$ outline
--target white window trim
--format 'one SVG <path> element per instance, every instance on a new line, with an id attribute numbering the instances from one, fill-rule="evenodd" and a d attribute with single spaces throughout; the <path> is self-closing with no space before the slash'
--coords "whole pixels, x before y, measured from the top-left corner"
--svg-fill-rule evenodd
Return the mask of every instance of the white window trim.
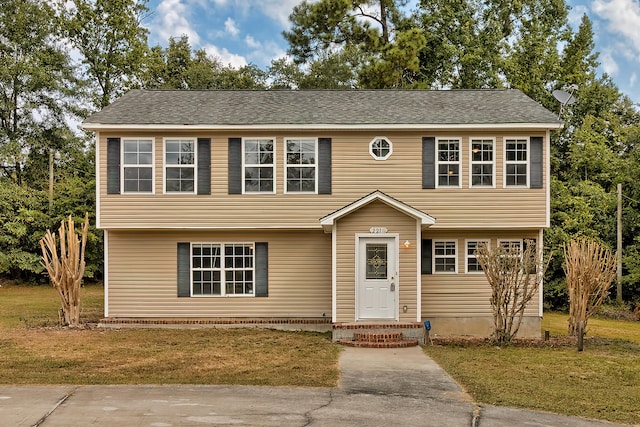
<path id="1" fill-rule="evenodd" d="M 319 179 L 318 174 L 318 138 L 302 137 L 288 137 L 283 139 L 283 148 L 284 170 L 284 194 L 318 194 L 318 183 Z M 315 189 L 313 192 L 305 191 L 299 191 L 301 192 L 287 190 L 287 173 L 289 165 L 287 162 L 287 142 L 293 140 L 313 140 L 315 149 L 315 162 L 314 166 L 315 174 Z M 301 165 L 292 165 L 292 167 L 298 167 Z M 301 167 L 312 167 L 310 166 L 303 166 Z"/>
<path id="2" fill-rule="evenodd" d="M 457 274 L 459 270 L 458 265 L 459 250 L 458 249 L 458 239 L 440 239 L 432 241 L 432 274 Z M 455 256 L 436 256 L 436 243 L 449 243 L 454 241 Z M 436 258 L 454 258 L 455 263 L 453 272 L 449 271 L 436 271 Z"/>
<path id="3" fill-rule="evenodd" d="M 277 148 L 276 137 L 243 137 L 241 145 L 242 167 L 242 194 L 276 194 L 276 187 L 277 179 L 276 174 L 277 170 L 276 165 Z M 251 164 L 247 165 L 245 162 L 245 140 L 271 140 L 273 144 L 273 161 L 271 166 L 273 173 L 273 189 L 271 192 L 263 191 L 245 191 L 245 167 L 266 167 L 263 165 L 255 165 Z"/>
<path id="4" fill-rule="evenodd" d="M 497 246 L 501 248 L 503 243 L 518 243 L 520 247 L 520 252 L 521 256 L 524 250 L 524 240 L 526 239 L 521 239 L 515 238 L 511 239 L 505 238 L 507 239 L 498 239 L 497 242 Z"/>
<path id="5" fill-rule="evenodd" d="M 163 194 L 178 195 L 192 195 L 197 194 L 198 161 L 198 147 L 197 138 L 189 137 L 181 137 L 178 136 L 174 137 L 163 137 L 163 162 L 162 160 L 163 168 Z M 167 141 L 177 141 L 191 141 L 194 145 L 194 162 L 192 166 L 174 165 L 168 165 L 166 162 L 166 145 Z M 179 168 L 186 167 L 192 167 L 194 170 L 194 190 L 191 192 L 172 191 L 170 192 L 166 190 L 166 182 L 167 168 L 170 167 L 175 167 Z"/>
<path id="6" fill-rule="evenodd" d="M 390 157 L 393 152 L 393 144 L 387 137 L 381 136 L 376 136 L 370 141 L 369 146 L 369 152 L 373 159 L 377 161 L 382 161 L 386 160 Z M 373 145 L 377 140 L 382 140 L 386 141 L 389 145 L 389 151 L 386 156 L 380 157 L 376 156 L 373 151 Z"/>
<path id="7" fill-rule="evenodd" d="M 458 137 L 442 137 L 440 138 L 436 138 L 435 147 L 435 180 L 436 188 L 462 188 L 462 159 L 463 155 L 462 146 L 462 138 Z M 439 165 L 442 164 L 458 164 L 458 186 L 450 185 L 439 185 Z M 458 146 L 459 158 L 457 162 L 441 162 L 439 159 L 439 145 L 440 141 L 458 141 Z"/>
<path id="8" fill-rule="evenodd" d="M 256 293 L 255 259 L 255 242 L 190 242 L 189 253 L 189 258 L 190 280 L 189 284 L 190 288 L 190 297 L 197 298 L 251 298 L 255 297 Z M 221 250 L 220 252 L 221 262 L 220 266 L 221 288 L 221 295 L 194 295 L 193 290 L 193 245 L 204 245 L 220 245 Z M 253 281 L 253 294 L 226 294 L 225 270 L 224 263 L 225 262 L 224 249 L 225 245 L 250 245 L 253 249 L 252 259 Z"/>
<path id="9" fill-rule="evenodd" d="M 480 270 L 481 271 L 469 271 L 468 268 L 468 262 L 469 258 L 473 257 L 477 259 L 477 257 L 475 256 L 470 256 L 468 252 L 468 245 L 470 242 L 485 243 L 488 249 L 489 247 L 490 249 L 490 240 L 488 239 L 484 239 L 480 238 L 478 239 L 465 239 L 465 273 L 468 274 L 484 274 L 484 271 Z"/>
<path id="10" fill-rule="evenodd" d="M 496 137 L 470 137 L 469 140 L 469 165 L 468 182 L 469 188 L 496 188 Z M 493 151 L 493 159 L 491 162 L 481 161 L 473 161 L 473 141 L 492 141 Z M 490 186 L 479 184 L 481 185 L 473 185 L 473 165 L 478 164 L 480 165 L 492 163 L 492 185 Z"/>
<path id="11" fill-rule="evenodd" d="M 120 144 L 120 195 L 151 195 L 155 194 L 156 174 L 156 136 L 148 137 L 138 137 L 130 136 L 128 137 L 120 137 L 121 141 Z M 152 156 L 151 171 L 152 177 L 151 192 L 125 192 L 125 177 L 124 170 L 128 166 L 136 167 L 133 165 L 125 165 L 124 160 L 125 153 L 124 146 L 126 140 L 133 140 L 140 141 L 142 140 L 151 141 L 152 145 Z"/>
<path id="12" fill-rule="evenodd" d="M 530 175 L 531 171 L 530 160 L 530 137 L 512 137 L 503 137 L 503 188 L 529 188 L 530 184 Z M 527 168 L 526 179 L 526 185 L 507 185 L 507 164 L 526 164 Z M 526 155 L 527 157 L 527 161 L 507 161 L 507 143 L 509 140 L 522 141 L 526 141 L 527 145 Z"/>

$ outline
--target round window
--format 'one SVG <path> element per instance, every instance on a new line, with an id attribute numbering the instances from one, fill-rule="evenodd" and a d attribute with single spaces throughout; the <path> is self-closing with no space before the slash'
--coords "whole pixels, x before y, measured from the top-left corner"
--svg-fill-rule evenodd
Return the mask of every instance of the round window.
<path id="1" fill-rule="evenodd" d="M 370 153 L 374 159 L 379 160 L 385 160 L 389 158 L 392 153 L 392 145 L 390 141 L 385 137 L 376 137 L 371 141 L 370 146 Z"/>

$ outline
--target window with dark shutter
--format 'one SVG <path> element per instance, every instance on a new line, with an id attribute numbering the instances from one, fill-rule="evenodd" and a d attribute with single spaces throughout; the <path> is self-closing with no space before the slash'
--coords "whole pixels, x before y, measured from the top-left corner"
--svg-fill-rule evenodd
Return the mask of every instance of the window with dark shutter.
<path id="1" fill-rule="evenodd" d="M 268 242 L 255 242 L 255 286 L 256 288 L 255 297 L 268 297 Z"/>
<path id="2" fill-rule="evenodd" d="M 107 194 L 120 194 L 120 158 L 121 142 L 120 138 L 107 138 Z"/>
<path id="3" fill-rule="evenodd" d="M 228 194 L 242 194 L 242 138 L 228 138 Z"/>
<path id="4" fill-rule="evenodd" d="M 190 243 L 179 242 L 177 245 L 177 297 L 189 297 L 191 284 L 190 273 L 190 261 L 191 257 L 190 250 Z"/>
<path id="5" fill-rule="evenodd" d="M 198 168 L 197 173 L 197 194 L 202 195 L 207 195 L 211 194 L 211 138 L 198 138 L 197 143 Z"/>
<path id="6" fill-rule="evenodd" d="M 432 274 L 432 239 L 423 239 L 421 247 L 421 274 Z"/>
<path id="7" fill-rule="evenodd" d="M 422 189 L 435 189 L 435 137 L 422 137 Z"/>
<path id="8" fill-rule="evenodd" d="M 319 138 L 318 143 L 318 175 L 319 180 L 318 185 L 318 194 L 332 194 L 332 138 Z"/>
<path id="9" fill-rule="evenodd" d="M 530 188 L 543 188 L 543 137 L 531 137 L 530 140 Z"/>

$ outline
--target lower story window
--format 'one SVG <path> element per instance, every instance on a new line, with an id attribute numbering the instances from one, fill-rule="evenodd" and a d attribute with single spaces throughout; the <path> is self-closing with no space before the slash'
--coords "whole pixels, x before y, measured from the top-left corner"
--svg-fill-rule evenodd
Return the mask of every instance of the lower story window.
<path id="1" fill-rule="evenodd" d="M 253 244 L 193 243 L 191 247 L 191 259 L 192 287 L 191 291 L 193 296 L 220 296 L 243 295 L 254 295 L 254 251 Z"/>
<path id="2" fill-rule="evenodd" d="M 456 241 L 434 241 L 434 272 L 445 272 L 454 273 L 457 271 L 456 264 L 457 266 L 456 259 Z"/>
<path id="3" fill-rule="evenodd" d="M 487 247 L 490 242 L 483 240 L 479 241 L 466 241 L 467 248 L 466 261 L 467 273 L 484 272 L 476 256 L 476 252 L 479 247 L 483 246 Z"/>

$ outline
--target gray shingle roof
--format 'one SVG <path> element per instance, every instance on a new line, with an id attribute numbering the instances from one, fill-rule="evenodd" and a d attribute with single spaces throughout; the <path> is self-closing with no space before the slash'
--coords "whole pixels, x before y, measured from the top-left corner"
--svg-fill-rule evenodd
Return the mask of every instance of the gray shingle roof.
<path id="1" fill-rule="evenodd" d="M 84 122 L 87 128 L 91 128 L 91 124 L 110 125 L 185 125 L 241 126 L 246 125 L 317 125 L 321 124 L 346 125 L 407 125 L 504 124 L 559 124 L 558 117 L 518 90 L 501 90 L 369 90 L 347 91 L 313 90 L 291 91 L 282 90 L 266 91 L 229 90 L 211 91 L 147 90 L 132 90 L 101 111 L 90 116 Z"/>

